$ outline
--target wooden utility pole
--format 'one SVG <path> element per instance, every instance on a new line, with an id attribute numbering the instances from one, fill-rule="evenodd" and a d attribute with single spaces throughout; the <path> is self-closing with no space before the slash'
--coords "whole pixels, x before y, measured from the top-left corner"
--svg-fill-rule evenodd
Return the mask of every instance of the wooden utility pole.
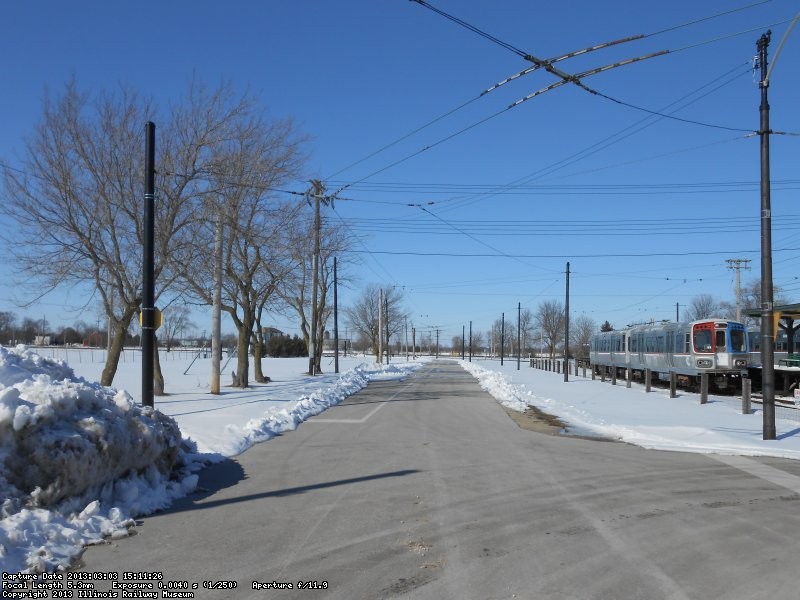
<path id="1" fill-rule="evenodd" d="M 312 295 L 311 318 L 311 330 L 309 348 L 309 369 L 308 373 L 313 376 L 317 374 L 316 363 L 317 347 L 317 328 L 318 312 L 317 301 L 319 269 L 320 240 L 321 230 L 320 204 L 324 188 L 319 180 L 312 180 L 315 213 L 314 230 L 314 251 L 312 261 Z"/>
<path id="2" fill-rule="evenodd" d="M 749 259 L 727 259 L 728 269 L 736 271 L 736 321 L 741 323 L 741 307 L 742 303 L 741 290 L 740 273 L 742 269 L 750 269 L 749 263 L 752 261 Z"/>
<path id="3" fill-rule="evenodd" d="M 337 258 L 334 256 L 333 264 L 334 286 L 334 346 L 335 368 L 334 372 L 338 374 L 339 372 L 339 348 L 338 325 L 338 292 L 337 288 L 338 284 L 337 277 Z"/>
<path id="4" fill-rule="evenodd" d="M 382 288 L 379 291 L 378 314 L 378 330 L 377 334 L 378 352 L 378 363 L 382 365 L 383 355 L 383 346 L 382 342 L 383 338 L 383 293 Z"/>
<path id="5" fill-rule="evenodd" d="M 565 348 L 564 355 L 565 353 L 564 375 L 564 381 L 567 382 L 569 378 L 568 376 L 569 370 L 569 317 L 569 299 L 570 295 L 569 291 L 570 275 L 570 263 L 567 261 L 566 268 L 566 289 L 565 312 Z"/>
<path id="6" fill-rule="evenodd" d="M 757 40 L 758 60 L 761 71 L 761 79 L 759 85 L 761 93 L 759 137 L 760 135 L 761 195 L 761 335 L 763 426 L 763 440 L 776 440 L 775 409 L 774 341 L 775 337 L 773 322 L 773 291 L 771 220 L 770 175 L 769 134 L 770 136 L 767 67 L 767 49 L 771 35 L 769 31 Z"/>

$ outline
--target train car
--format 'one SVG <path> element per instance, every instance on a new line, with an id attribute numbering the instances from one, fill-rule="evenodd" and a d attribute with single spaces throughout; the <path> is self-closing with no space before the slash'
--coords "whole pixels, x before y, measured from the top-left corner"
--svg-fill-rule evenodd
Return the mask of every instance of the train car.
<path id="1" fill-rule="evenodd" d="M 760 343 L 761 335 L 760 328 L 752 327 L 747 329 L 748 345 L 748 367 L 752 369 L 761 367 L 761 347 Z M 780 359 L 786 358 L 788 354 L 788 342 L 786 333 L 783 329 L 779 329 L 776 334 L 773 352 L 774 352 L 774 361 L 777 365 Z M 798 345 L 795 341 L 795 349 Z"/>
<path id="2" fill-rule="evenodd" d="M 630 368 L 635 378 L 642 378 L 645 370 L 649 369 L 657 378 L 668 381 L 670 372 L 676 372 L 679 384 L 688 387 L 698 387 L 702 373 L 708 373 L 710 385 L 720 390 L 741 384 L 741 378 L 747 375 L 748 359 L 747 331 L 743 324 L 725 319 L 706 319 L 687 323 L 665 322 L 633 326 L 619 331 L 601 332 L 592 336 L 590 344 L 590 362 L 593 368 L 602 367 L 612 367 L 621 371 Z"/>

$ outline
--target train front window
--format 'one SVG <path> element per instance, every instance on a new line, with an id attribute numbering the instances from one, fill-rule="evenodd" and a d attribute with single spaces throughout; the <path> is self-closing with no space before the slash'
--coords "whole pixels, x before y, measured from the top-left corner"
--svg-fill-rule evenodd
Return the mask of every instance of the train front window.
<path id="1" fill-rule="evenodd" d="M 731 350 L 734 352 L 747 352 L 746 338 L 744 330 L 738 329 L 731 329 L 730 332 L 730 336 Z"/>
<path id="2" fill-rule="evenodd" d="M 694 333 L 694 348 L 695 352 L 712 352 L 712 331 L 705 329 L 696 329 Z"/>

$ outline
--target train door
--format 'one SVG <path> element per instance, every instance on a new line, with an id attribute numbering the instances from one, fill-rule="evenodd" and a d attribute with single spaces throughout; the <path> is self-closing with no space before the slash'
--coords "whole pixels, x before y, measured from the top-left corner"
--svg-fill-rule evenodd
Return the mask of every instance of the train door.
<path id="1" fill-rule="evenodd" d="M 673 329 L 667 329 L 665 333 L 666 339 L 665 338 L 666 346 L 666 363 L 668 367 L 674 367 L 675 338 Z"/>
<path id="2" fill-rule="evenodd" d="M 624 333 L 624 341 L 623 341 L 625 353 L 625 362 L 626 366 L 630 367 L 631 361 L 630 351 L 631 341 L 631 334 L 629 331 Z"/>
<path id="3" fill-rule="evenodd" d="M 717 366 L 722 367 L 730 367 L 730 354 L 727 347 L 726 333 L 725 329 L 717 329 L 715 332 L 715 349 Z"/>

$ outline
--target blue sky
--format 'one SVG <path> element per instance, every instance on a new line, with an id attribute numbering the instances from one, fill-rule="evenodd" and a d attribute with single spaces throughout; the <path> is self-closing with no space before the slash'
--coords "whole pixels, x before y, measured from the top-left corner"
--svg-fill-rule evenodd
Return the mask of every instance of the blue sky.
<path id="1" fill-rule="evenodd" d="M 330 192 L 346 185 L 331 217 L 351 225 L 355 283 L 339 297 L 345 305 L 364 283 L 403 286 L 411 319 L 418 328 L 441 327 L 444 340 L 461 333 L 462 323 L 484 331 L 503 313 L 514 319 L 518 303 L 533 310 L 544 300 L 563 300 L 565 262 L 571 262 L 571 313 L 614 324 L 674 317 L 676 304 L 687 305 L 697 293 L 732 302 L 734 276 L 725 259 L 752 259 L 744 282 L 760 276 L 759 140 L 749 133 L 758 128 L 759 91 L 751 68 L 758 37 L 772 24 L 771 58 L 799 6 L 787 0 L 774 0 L 710 20 L 701 19 L 750 4 L 748 0 L 669 3 L 478 1 L 437 0 L 431 4 L 538 58 L 547 58 L 639 33 L 647 37 L 557 63 L 570 74 L 667 49 L 670 53 L 586 78 L 584 84 L 629 106 L 565 85 L 505 111 L 512 102 L 557 80 L 549 73 L 533 72 L 481 97 L 482 90 L 531 65 L 520 56 L 409 0 L 354 0 L 347 2 L 29 2 L 5 4 L 0 29 L 0 54 L 5 57 L 1 103 L 0 159 L 10 165 L 39 118 L 45 89 L 57 94 L 72 75 L 84 89 L 101 90 L 125 83 L 165 105 L 181 96 L 193 75 L 213 84 L 224 78 L 258 95 L 269 115 L 294 118 L 301 131 L 310 135 L 308 177 L 324 179 Z M 799 137 L 776 135 L 771 138 L 774 280 L 794 302 L 800 300 L 797 190 Z M 799 33 L 796 29 L 781 50 L 770 84 L 771 125 L 775 131 L 800 132 Z M 60 323 L 95 320 L 95 314 L 76 314 L 77 297 L 52 294 L 26 310 L 15 304 L 24 298 L 9 284 L 0 295 L 0 309 Z M 468 105 L 368 159 L 370 154 L 469 101 Z M 706 125 L 656 117 L 631 105 Z M 275 325 L 292 331 L 294 320 L 276 315 Z M 207 314 L 194 316 L 199 330 L 208 329 Z M 10 265 L 2 266 L 6 281 L 12 282 Z"/>

